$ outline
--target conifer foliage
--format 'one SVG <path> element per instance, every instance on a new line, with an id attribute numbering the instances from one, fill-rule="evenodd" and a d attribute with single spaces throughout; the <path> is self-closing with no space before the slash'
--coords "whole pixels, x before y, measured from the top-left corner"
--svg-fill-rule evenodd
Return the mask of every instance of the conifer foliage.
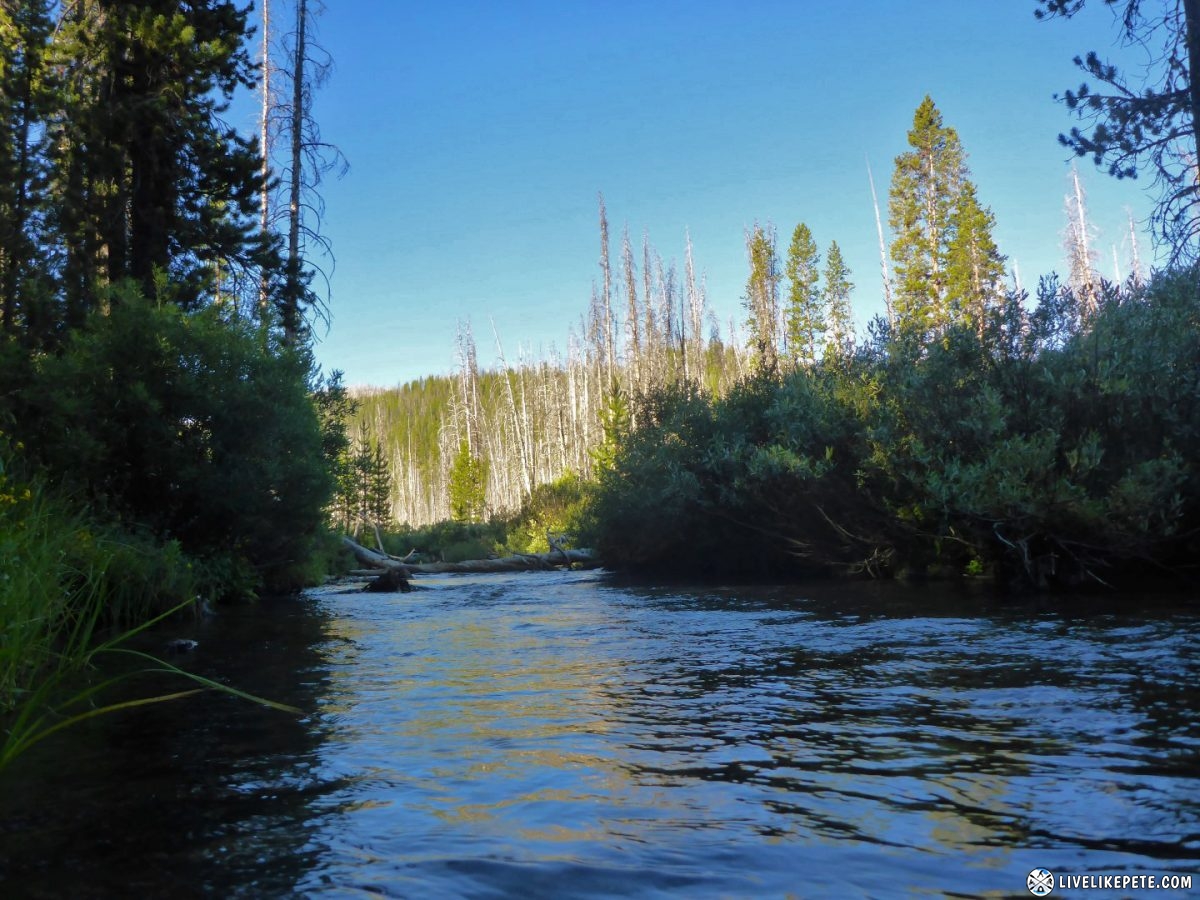
<path id="1" fill-rule="evenodd" d="M 895 237 L 891 247 L 896 279 L 894 302 L 897 330 L 920 343 L 944 333 L 951 323 L 968 319 L 981 323 L 989 300 L 997 295 L 1004 270 L 1003 261 L 990 234 L 995 222 L 990 211 L 979 203 L 957 132 L 943 121 L 942 114 L 928 95 L 917 108 L 908 137 L 909 150 L 896 158 L 889 199 L 889 221 Z"/>
<path id="2" fill-rule="evenodd" d="M 322 527 L 331 483 L 329 444 L 339 425 L 317 417 L 311 398 L 311 355 L 294 334 L 242 315 L 265 283 L 275 299 L 287 279 L 277 240 L 262 232 L 258 218 L 263 161 L 255 140 L 239 134 L 223 119 L 235 90 L 252 88 L 258 74 L 247 47 L 249 7 L 231 0 L 77 0 L 71 4 L 18 0 L 0 5 L 0 421 L 27 444 L 31 458 L 96 512 L 163 542 L 174 541 L 215 575 L 214 591 L 291 585 Z"/>
<path id="3" fill-rule="evenodd" d="M 824 296 L 818 287 L 820 257 L 817 246 L 807 225 L 801 222 L 795 229 L 789 249 L 785 269 L 789 287 L 786 311 L 786 337 L 789 356 L 794 364 L 810 365 L 818 359 L 818 343 L 825 326 Z"/>
<path id="4" fill-rule="evenodd" d="M 751 337 L 751 347 L 756 365 L 760 371 L 775 372 L 778 368 L 780 336 L 780 308 L 778 292 L 781 275 L 778 265 L 775 228 L 769 224 L 765 226 L 756 223 L 746 236 L 746 245 L 750 271 L 747 282 L 744 301 L 748 316 L 747 321 Z"/>
<path id="5" fill-rule="evenodd" d="M 822 289 L 822 303 L 826 313 L 827 338 L 825 344 L 825 359 L 846 360 L 853 354 L 855 343 L 855 330 L 850 298 L 855 285 L 850 280 L 851 273 L 837 242 L 833 241 L 828 249 Z"/>
<path id="6" fill-rule="evenodd" d="M 1074 58 L 1075 64 L 1093 81 L 1064 92 L 1060 99 L 1085 125 L 1058 136 L 1061 143 L 1081 157 L 1089 157 L 1117 178 L 1133 178 L 1146 171 L 1154 179 L 1158 200 L 1152 219 L 1174 263 L 1191 263 L 1200 258 L 1200 184 L 1195 173 L 1200 151 L 1200 40 L 1200 4 L 1195 0 L 1166 0 L 1160 3 L 1147 3 L 1142 0 L 1104 0 L 1117 14 L 1122 43 L 1144 50 L 1142 63 L 1125 72 L 1093 51 Z M 1036 18 L 1072 17 L 1086 5 L 1085 0 L 1036 0 Z"/>

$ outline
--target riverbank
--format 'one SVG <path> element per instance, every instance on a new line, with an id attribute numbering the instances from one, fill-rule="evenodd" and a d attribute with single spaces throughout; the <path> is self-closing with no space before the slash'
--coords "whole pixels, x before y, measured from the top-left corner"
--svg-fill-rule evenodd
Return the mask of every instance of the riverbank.
<path id="1" fill-rule="evenodd" d="M 1027 310 L 1021 296 L 1010 294 L 985 322 L 948 326 L 936 339 L 891 331 L 884 322 L 852 358 L 781 371 L 765 370 L 721 397 L 682 385 L 650 394 L 633 411 L 638 425 L 617 435 L 611 464 L 602 468 L 592 510 L 596 549 L 609 565 L 623 569 L 685 573 L 689 577 L 798 578 L 835 571 L 887 576 L 947 573 L 989 577 L 1006 589 L 1137 589 L 1149 580 L 1192 590 L 1200 577 L 1200 307 L 1200 290 L 1191 271 L 1159 274 L 1150 284 L 1108 285 L 1092 311 L 1052 279 L 1043 280 L 1036 309 Z"/>

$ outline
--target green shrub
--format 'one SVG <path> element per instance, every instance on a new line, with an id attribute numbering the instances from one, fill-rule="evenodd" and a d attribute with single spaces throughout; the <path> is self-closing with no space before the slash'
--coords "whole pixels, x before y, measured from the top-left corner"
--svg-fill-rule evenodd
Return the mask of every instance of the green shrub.
<path id="1" fill-rule="evenodd" d="M 516 515 L 506 523 L 503 552 L 507 554 L 520 553 L 544 553 L 550 550 L 547 535 L 566 535 L 569 541 L 577 546 L 588 537 L 587 509 L 590 496 L 590 485 L 574 473 L 568 473 L 555 481 L 535 487 Z"/>
<path id="2" fill-rule="evenodd" d="M 307 390 L 308 360 L 303 354 L 263 345 L 264 335 L 244 323 L 225 321 L 215 307 L 191 313 L 145 301 L 127 289 L 113 292 L 110 315 L 92 315 L 85 327 L 69 334 L 60 355 L 43 357 L 18 399 L 25 440 L 36 460 L 103 512 L 169 548 L 172 544 L 204 566 L 200 576 L 207 591 L 220 594 L 293 586 L 306 565 L 323 528 L 332 482 L 323 452 L 322 431 Z"/>
<path id="3" fill-rule="evenodd" d="M 428 561 L 460 561 L 470 558 L 482 558 L 497 552 L 503 545 L 505 533 L 505 523 L 497 519 L 484 523 L 470 523 L 447 520 L 415 529 L 403 529 L 388 535 L 385 539 L 385 547 L 391 553 L 402 556 L 415 551 Z M 473 552 L 472 556 L 462 555 Z"/>
<path id="4" fill-rule="evenodd" d="M 1106 289 L 1099 310 L 1085 320 L 1074 297 L 1052 280 L 1042 282 L 1037 309 L 1027 314 L 1018 297 L 1006 297 L 983 328 L 951 328 L 926 344 L 893 337 L 884 325 L 854 359 L 834 369 L 818 365 L 781 376 L 760 374 L 718 399 L 678 387 L 648 397 L 636 417 L 641 427 L 621 440 L 600 475 L 594 507 L 598 548 L 609 565 L 666 568 L 694 573 L 796 574 L 833 569 L 885 572 L 899 569 L 988 572 L 1027 583 L 1096 584 L 1150 572 L 1194 573 L 1200 543 L 1200 291 L 1194 271 L 1162 274 L 1145 288 Z"/>

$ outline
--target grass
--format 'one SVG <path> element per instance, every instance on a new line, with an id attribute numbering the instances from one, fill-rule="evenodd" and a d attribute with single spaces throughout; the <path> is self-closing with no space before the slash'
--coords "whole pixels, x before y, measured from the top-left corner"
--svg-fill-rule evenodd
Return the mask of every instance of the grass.
<path id="1" fill-rule="evenodd" d="M 217 690 L 286 712 L 299 713 L 295 708 L 257 697 L 196 675 L 151 655 L 123 646 L 130 638 L 193 606 L 197 577 L 177 544 L 156 545 L 148 538 L 121 534 L 111 527 L 100 526 L 34 480 L 24 480 L 7 473 L 0 458 L 0 729 L 0 771 L 41 741 L 66 728 L 103 714 L 189 697 L 202 691 Z M 163 673 L 180 678 L 188 688 L 112 703 L 103 699 L 117 684 L 146 673 Z M 101 661 L 133 662 L 115 676 L 97 677 Z"/>

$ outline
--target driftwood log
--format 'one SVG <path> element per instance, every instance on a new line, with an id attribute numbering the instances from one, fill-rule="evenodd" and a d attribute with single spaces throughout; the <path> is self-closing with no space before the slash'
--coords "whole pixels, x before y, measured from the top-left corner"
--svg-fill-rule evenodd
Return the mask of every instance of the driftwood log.
<path id="1" fill-rule="evenodd" d="M 406 580 L 414 574 L 481 573 L 547 570 L 562 566 L 584 568 L 596 568 L 601 564 L 592 551 L 584 549 L 566 549 L 557 543 L 551 552 L 540 554 L 522 554 L 500 558 L 470 560 L 454 563 L 408 563 L 362 546 L 348 537 L 344 537 L 343 542 L 351 551 L 364 570 L 356 570 L 356 574 L 365 570 L 371 574 L 389 573 L 393 578 L 400 577 Z M 396 588 L 378 588 L 382 590 L 396 590 Z"/>

